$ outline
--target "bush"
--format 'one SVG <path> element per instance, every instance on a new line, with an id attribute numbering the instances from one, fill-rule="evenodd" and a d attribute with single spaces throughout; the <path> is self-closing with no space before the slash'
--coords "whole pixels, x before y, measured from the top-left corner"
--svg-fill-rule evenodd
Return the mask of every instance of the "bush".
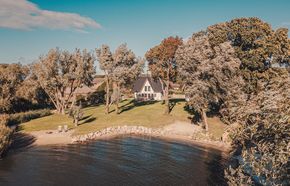
<path id="1" fill-rule="evenodd" d="M 18 124 L 30 121 L 30 120 L 46 116 L 51 115 L 51 111 L 47 109 L 43 109 L 41 110 L 37 110 L 25 112 L 15 113 L 17 114 L 11 114 L 9 118 L 8 123 L 9 126 Z"/>
<path id="2" fill-rule="evenodd" d="M 0 115 L 0 157 L 2 157 L 3 153 L 6 151 L 9 146 L 11 142 L 11 138 L 12 136 L 13 130 L 12 130 L 8 127 L 6 126 L 8 119 L 8 115 Z"/>
<path id="3" fill-rule="evenodd" d="M 258 121 L 254 121 L 254 124 L 246 124 L 240 127 L 236 132 L 233 143 L 237 150 L 231 160 L 231 167 L 227 170 L 225 174 L 228 180 L 229 185 L 237 185 L 241 184 L 250 185 L 289 185 L 289 169 L 289 158 L 290 122 L 289 116 L 279 117 L 276 115 L 272 118 L 267 120 L 265 119 Z"/>

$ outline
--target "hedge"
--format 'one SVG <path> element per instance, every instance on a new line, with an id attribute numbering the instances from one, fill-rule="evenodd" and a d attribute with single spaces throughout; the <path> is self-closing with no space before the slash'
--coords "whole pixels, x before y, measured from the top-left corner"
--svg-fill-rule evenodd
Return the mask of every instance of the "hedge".
<path id="1" fill-rule="evenodd" d="M 35 110 L 26 112 L 22 112 L 13 114 L 10 115 L 8 121 L 8 126 L 10 126 L 26 122 L 30 121 L 30 120 L 46 116 L 51 115 L 51 111 L 48 109 L 44 109 L 40 110 Z"/>

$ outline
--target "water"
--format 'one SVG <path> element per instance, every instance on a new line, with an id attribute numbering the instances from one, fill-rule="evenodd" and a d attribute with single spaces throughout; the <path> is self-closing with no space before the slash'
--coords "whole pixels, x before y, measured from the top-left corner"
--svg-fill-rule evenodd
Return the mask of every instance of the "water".
<path id="1" fill-rule="evenodd" d="M 224 185 L 223 172 L 224 161 L 220 152 L 215 150 L 152 138 L 146 137 L 120 137 L 114 139 L 98 141 L 87 144 L 78 144 L 62 146 L 57 146 L 35 147 L 9 153 L 7 157 L 0 161 L 0 185 L 63 185 L 136 185 L 220 185 Z"/>

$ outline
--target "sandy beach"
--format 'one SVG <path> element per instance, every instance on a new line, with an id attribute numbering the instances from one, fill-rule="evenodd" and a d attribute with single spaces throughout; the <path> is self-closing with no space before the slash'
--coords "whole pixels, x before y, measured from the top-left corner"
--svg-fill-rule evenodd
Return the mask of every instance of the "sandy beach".
<path id="1" fill-rule="evenodd" d="M 140 136 L 149 136 L 166 140 L 175 141 L 183 143 L 195 145 L 212 148 L 226 152 L 230 150 L 230 145 L 224 143 L 220 141 L 216 141 L 201 139 L 203 140 L 193 138 L 193 136 L 200 132 L 200 127 L 191 124 L 186 122 L 175 122 L 175 123 L 168 125 L 158 129 L 151 129 L 154 130 L 158 130 L 158 133 L 149 133 L 140 131 L 136 132 L 132 131 L 130 134 L 122 132 L 110 132 L 100 135 L 102 136 L 97 136 L 90 139 L 86 139 L 79 141 L 75 140 L 76 136 L 73 136 L 73 129 L 66 132 L 59 132 L 56 130 L 50 130 L 36 131 L 27 133 L 27 134 L 35 137 L 35 140 L 33 144 L 38 146 L 43 145 L 62 145 L 76 143 L 83 143 L 88 141 L 106 139 L 117 137 L 121 135 Z M 82 135 L 83 136 L 87 135 Z"/>

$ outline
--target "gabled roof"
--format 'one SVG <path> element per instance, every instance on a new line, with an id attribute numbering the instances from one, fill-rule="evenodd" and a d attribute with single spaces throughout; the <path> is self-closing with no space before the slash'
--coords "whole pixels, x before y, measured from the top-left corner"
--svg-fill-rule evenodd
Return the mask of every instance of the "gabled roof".
<path id="1" fill-rule="evenodd" d="M 150 84 L 154 92 L 163 92 L 162 88 L 162 84 L 161 84 L 160 80 L 155 80 L 151 77 L 145 76 L 141 76 L 134 82 L 133 91 L 136 92 L 140 92 L 142 89 L 146 81 L 147 81 L 147 79 Z"/>
<path id="2" fill-rule="evenodd" d="M 82 86 L 77 88 L 74 93 L 75 94 L 88 94 L 93 93 L 97 91 L 98 91 L 98 89 L 104 82 L 104 78 L 100 77 L 96 77 L 93 79 L 93 83 L 92 86 L 82 85 Z M 69 88 L 66 88 L 65 90 L 65 94 L 70 94 L 70 92 L 71 92 Z"/>

